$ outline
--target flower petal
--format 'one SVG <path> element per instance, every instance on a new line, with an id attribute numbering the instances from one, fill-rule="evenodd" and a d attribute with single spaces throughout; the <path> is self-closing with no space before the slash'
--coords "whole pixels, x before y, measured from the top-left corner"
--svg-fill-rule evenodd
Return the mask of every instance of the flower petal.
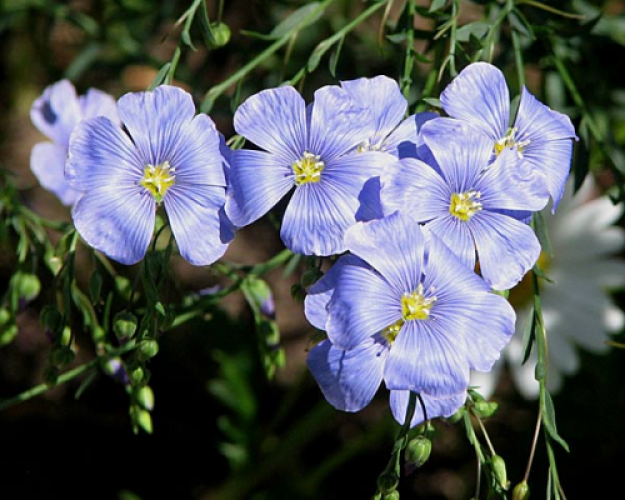
<path id="1" fill-rule="evenodd" d="M 410 423 L 410 429 L 426 420 L 442 417 L 446 418 L 454 414 L 459 408 L 463 406 L 466 400 L 466 390 L 455 394 L 444 397 L 436 397 L 421 393 L 419 397 L 421 398 L 423 405 L 417 400 L 415 411 Z M 401 425 L 405 423 L 409 399 L 411 391 L 405 390 L 390 390 L 390 405 L 393 416 L 397 422 Z M 423 411 L 423 406 L 425 406 L 427 417 Z"/>
<path id="2" fill-rule="evenodd" d="M 191 185 L 182 186 L 174 185 L 170 189 L 164 199 L 164 204 L 178 248 L 182 257 L 193 265 L 207 265 L 213 263 L 223 255 L 234 235 L 221 218 L 221 210 L 225 201 L 225 188 L 217 186 Z"/>
<path id="3" fill-rule="evenodd" d="M 395 323 L 401 318 L 400 298 L 397 294 L 383 278 L 371 268 L 363 267 L 360 262 L 346 263 L 341 267 L 335 290 L 327 306 L 328 316 L 326 323 L 326 331 L 331 341 L 338 347 L 345 349 L 351 349 Z"/>
<path id="4" fill-rule="evenodd" d="M 30 164 L 31 169 L 42 187 L 55 194 L 65 206 L 73 205 L 80 193 L 73 189 L 65 178 L 64 171 L 67 154 L 67 150 L 62 146 L 49 142 L 43 142 L 35 145 L 31 151 Z"/>
<path id="5" fill-rule="evenodd" d="M 440 99 L 442 105 L 447 114 L 454 118 L 468 122 L 472 126 L 486 134 L 492 141 L 496 141 L 504 137 L 508 128 L 510 103 L 509 93 L 504 75 L 498 68 L 490 64 L 482 62 L 478 62 L 469 65 L 454 78 L 441 94 Z"/>
<path id="6" fill-rule="evenodd" d="M 401 122 L 395 130 L 390 135 L 385 142 L 385 146 L 384 150 L 401 158 L 413 158 L 423 160 L 420 151 L 424 145 L 420 135 L 420 131 L 424 123 L 440 116 L 438 113 L 430 112 L 422 112 L 410 116 Z"/>
<path id="7" fill-rule="evenodd" d="M 410 217 L 400 212 L 396 212 L 391 215 L 382 219 L 364 223 L 358 223 L 347 231 L 345 238 L 346 245 L 350 252 L 362 258 L 385 278 L 399 297 L 404 293 L 414 291 L 417 287 L 421 278 L 425 239 L 418 224 Z"/>
<path id="8" fill-rule="evenodd" d="M 508 216 L 492 212 L 482 211 L 477 214 L 470 221 L 478 256 L 482 276 L 495 290 L 507 290 L 517 284 L 536 262 L 540 254 L 541 246 L 532 229 L 527 225 Z"/>
<path id="9" fill-rule="evenodd" d="M 153 233 L 155 220 L 155 203 L 153 197 L 146 191 L 142 191 L 135 186 L 110 185 L 100 189 L 96 189 L 82 195 L 75 204 L 72 213 L 74 224 L 81 237 L 91 246 L 116 261 L 127 265 L 134 264 L 144 257 Z"/>
<path id="10" fill-rule="evenodd" d="M 471 231 L 471 227 L 468 223 L 457 218 L 451 215 L 437 218 L 426 224 L 425 228 L 441 240 L 463 264 L 467 269 L 472 270 L 475 268 L 476 258 L 476 251 L 474 239 Z"/>
<path id="11" fill-rule="evenodd" d="M 33 102 L 30 112 L 30 116 L 33 123 L 41 132 L 61 146 L 66 148 L 69 143 L 70 134 L 81 118 L 81 112 L 76 92 L 74 87 L 69 80 L 62 80 L 45 88 L 43 94 Z"/>
<path id="12" fill-rule="evenodd" d="M 173 155 L 179 150 L 186 134 L 186 126 L 193 118 L 195 114 L 195 106 L 191 95 L 182 89 L 177 87 L 166 85 L 161 85 L 152 91 L 131 93 L 126 94 L 118 100 L 118 112 L 120 117 L 141 157 L 143 164 L 158 165 L 166 161 L 171 161 Z"/>
<path id="13" fill-rule="evenodd" d="M 305 102 L 296 89 L 291 86 L 284 86 L 276 88 L 264 90 L 246 99 L 237 109 L 234 116 L 234 127 L 236 132 L 263 149 L 281 157 L 281 160 L 289 165 L 301 157 L 306 149 L 306 143 L 307 135 Z"/>
<path id="14" fill-rule="evenodd" d="M 386 357 L 387 349 L 370 338 L 352 350 L 343 350 L 336 347 L 328 340 L 324 340 L 310 351 L 307 362 L 309 368 L 328 402 L 338 409 L 350 412 L 356 412 L 368 405 L 375 395 L 382 379 L 382 371 Z"/>
<path id="15" fill-rule="evenodd" d="M 226 202 L 226 212 L 228 216 L 236 226 L 243 227 L 257 220 L 265 214 L 283 198 L 294 185 L 291 168 L 280 163 L 279 158 L 266 152 L 240 149 L 232 152 L 229 174 L 230 187 L 229 196 Z"/>
<path id="16" fill-rule="evenodd" d="M 97 89 L 89 89 L 86 94 L 78 98 L 81 111 L 81 119 L 86 119 L 98 116 L 105 116 L 115 123 L 119 123 L 119 119 L 116 100 L 108 94 Z"/>

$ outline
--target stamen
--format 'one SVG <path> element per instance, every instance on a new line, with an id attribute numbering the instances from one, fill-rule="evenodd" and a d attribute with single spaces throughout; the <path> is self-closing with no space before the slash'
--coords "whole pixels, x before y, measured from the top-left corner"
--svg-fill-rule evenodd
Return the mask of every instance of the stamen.
<path id="1" fill-rule="evenodd" d="M 157 203 L 161 203 L 168 189 L 175 184 L 175 168 L 170 166 L 169 162 L 166 161 L 158 165 L 146 165 L 144 171 L 144 177 L 139 183 L 150 192 L 154 197 Z"/>
<path id="2" fill-rule="evenodd" d="M 507 131 L 505 136 L 497 141 L 496 142 L 494 147 L 496 155 L 499 155 L 504 149 L 511 148 L 516 148 L 518 154 L 521 159 L 523 156 L 523 151 L 526 146 L 530 144 L 530 139 L 516 140 L 515 136 L 518 129 L 516 127 L 512 127 Z M 527 137 L 527 132 L 524 136 Z"/>
<path id="3" fill-rule="evenodd" d="M 405 293 L 401 300 L 403 321 L 418 320 L 424 320 L 429 318 L 432 306 L 436 302 L 437 298 L 436 295 L 426 296 L 424 292 L 424 288 L 422 283 L 420 283 L 416 290 L 410 293 Z M 432 288 L 430 292 L 434 291 Z"/>
<path id="4" fill-rule="evenodd" d="M 451 214 L 463 221 L 467 221 L 474 215 L 483 208 L 482 204 L 479 200 L 482 194 L 479 191 L 472 190 L 462 193 L 452 193 L 450 201 L 450 206 L 449 210 Z"/>
<path id="5" fill-rule="evenodd" d="M 326 164 L 320 160 L 320 155 L 315 155 L 307 151 L 303 154 L 302 158 L 296 161 L 292 164 L 292 168 L 295 175 L 295 181 L 298 186 L 310 182 L 318 183 L 321 179 L 321 174 Z"/>
<path id="6" fill-rule="evenodd" d="M 392 345 L 399 333 L 405 321 L 401 319 L 396 322 L 383 330 L 381 334 L 387 341 L 389 345 Z"/>

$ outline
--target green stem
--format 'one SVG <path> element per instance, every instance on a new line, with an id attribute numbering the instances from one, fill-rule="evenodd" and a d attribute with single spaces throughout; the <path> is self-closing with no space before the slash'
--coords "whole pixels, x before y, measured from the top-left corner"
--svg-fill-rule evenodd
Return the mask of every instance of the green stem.
<path id="1" fill-rule="evenodd" d="M 555 14 L 566 18 L 583 20 L 584 16 L 580 14 L 575 14 L 564 11 L 558 9 L 537 1 L 531 0 L 518 0 L 516 5 L 520 5 L 524 4 Z"/>

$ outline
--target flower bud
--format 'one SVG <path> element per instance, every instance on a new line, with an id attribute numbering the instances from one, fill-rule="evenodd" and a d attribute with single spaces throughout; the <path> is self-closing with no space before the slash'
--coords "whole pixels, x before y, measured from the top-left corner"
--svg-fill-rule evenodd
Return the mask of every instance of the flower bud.
<path id="1" fill-rule="evenodd" d="M 138 347 L 137 355 L 141 360 L 145 361 L 153 357 L 158 353 L 159 347 L 157 341 L 153 340 L 142 340 Z"/>
<path id="2" fill-rule="evenodd" d="M 137 390 L 135 393 L 135 399 L 137 403 L 144 409 L 149 411 L 153 410 L 154 406 L 154 394 L 152 390 L 149 386 L 145 385 Z"/>
<path id="3" fill-rule="evenodd" d="M 66 346 L 60 346 L 52 351 L 50 361 L 52 365 L 58 368 L 63 368 L 68 365 L 73 361 L 75 357 L 75 353 L 70 347 Z"/>
<path id="4" fill-rule="evenodd" d="M 491 464 L 494 476 L 498 484 L 505 490 L 507 490 L 509 486 L 509 482 L 507 478 L 507 475 L 505 462 L 501 456 L 497 455 L 493 455 L 491 459 Z"/>
<path id="5" fill-rule="evenodd" d="M 526 481 L 522 481 L 516 485 L 513 491 L 513 495 L 512 500 L 528 500 L 530 493 L 529 487 Z"/>
<path id="6" fill-rule="evenodd" d="M 394 490 L 382 496 L 382 500 L 399 500 L 400 496 L 398 491 L 396 490 Z"/>
<path id="7" fill-rule="evenodd" d="M 493 402 L 482 400 L 474 402 L 473 410 L 474 414 L 481 418 L 487 418 L 491 416 L 496 412 L 498 408 L 498 404 L 495 402 Z"/>
<path id="8" fill-rule="evenodd" d="M 399 479 L 396 473 L 389 471 L 385 471 L 379 475 L 377 482 L 378 490 L 384 495 L 396 490 L 398 485 Z"/>
<path id="9" fill-rule="evenodd" d="M 9 345 L 14 339 L 16 337 L 19 330 L 16 324 L 11 324 L 0 327 L 0 346 Z"/>
<path id="10" fill-rule="evenodd" d="M 117 338 L 124 341 L 130 339 L 135 334 L 137 327 L 137 318 L 131 313 L 127 311 L 121 311 L 115 315 L 113 322 L 113 328 Z"/>
<path id="11" fill-rule="evenodd" d="M 218 22 L 220 23 L 213 23 L 211 26 L 212 35 L 212 39 L 209 44 L 213 48 L 217 48 L 225 46 L 229 42 L 231 35 L 231 31 L 228 25 L 224 23 Z"/>
<path id="12" fill-rule="evenodd" d="M 40 320 L 41 324 L 53 337 L 57 335 L 60 331 L 62 326 L 62 318 L 61 314 L 55 307 L 50 305 L 47 305 L 42 308 L 40 315 Z"/>
<path id="13" fill-rule="evenodd" d="M 464 406 L 462 406 L 452 415 L 446 419 L 448 422 L 454 424 L 460 421 L 464 416 L 466 411 Z"/>
<path id="14" fill-rule="evenodd" d="M 145 372 L 143 368 L 139 366 L 133 369 L 129 372 L 129 378 L 130 382 L 134 385 L 138 385 L 142 383 L 144 381 L 145 377 Z"/>
<path id="15" fill-rule="evenodd" d="M 11 312 L 6 308 L 0 308 L 0 329 L 6 325 L 10 325 L 14 322 L 12 316 Z"/>
<path id="16" fill-rule="evenodd" d="M 409 441 L 405 450 L 405 457 L 407 464 L 418 468 L 422 466 L 429 458 L 432 448 L 432 441 L 423 435 L 419 435 Z"/>
<path id="17" fill-rule="evenodd" d="M 131 410 L 131 416 L 136 426 L 137 426 L 149 434 L 153 433 L 152 432 L 152 421 L 150 413 L 146 410 L 142 409 L 137 406 L 132 406 L 130 412 Z"/>
<path id="18" fill-rule="evenodd" d="M 36 275 L 28 273 L 16 273 L 14 277 L 20 299 L 29 302 L 35 299 L 39 295 L 41 288 L 41 284 L 39 279 Z"/>
<path id="19" fill-rule="evenodd" d="M 125 369 L 122 359 L 118 357 L 114 357 L 105 361 L 102 366 L 105 373 L 115 379 L 125 384 L 129 383 L 129 378 Z"/>

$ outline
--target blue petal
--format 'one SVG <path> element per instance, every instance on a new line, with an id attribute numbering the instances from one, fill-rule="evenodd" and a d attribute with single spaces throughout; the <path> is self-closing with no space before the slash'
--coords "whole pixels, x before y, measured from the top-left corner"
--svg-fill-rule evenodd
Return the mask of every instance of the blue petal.
<path id="1" fill-rule="evenodd" d="M 423 142 L 420 136 L 420 130 L 425 123 L 430 120 L 439 117 L 438 113 L 428 112 L 423 112 L 410 116 L 401 122 L 399 126 L 392 132 L 385 142 L 385 150 L 401 158 L 408 158 L 422 159 L 419 150 L 423 146 Z"/>
<path id="2" fill-rule="evenodd" d="M 65 178 L 64 171 L 67 154 L 67 150 L 63 146 L 48 142 L 43 142 L 35 145 L 31 151 L 30 164 L 31 169 L 42 187 L 55 194 L 65 206 L 73 205 L 80 193 L 73 189 Z"/>
<path id="3" fill-rule="evenodd" d="M 492 288 L 499 290 L 507 290 L 517 284 L 536 262 L 540 254 L 541 248 L 537 238 L 532 229 L 527 225 L 508 216 L 492 212 L 482 211 L 471 219 L 471 228 L 474 238 L 482 275 Z"/>
<path id="4" fill-rule="evenodd" d="M 440 321 L 428 320 L 406 321 L 390 349 L 384 372 L 384 379 L 388 388 L 392 390 L 410 390 L 414 392 L 423 392 L 438 397 L 459 393 L 467 388 L 469 380 L 469 364 L 467 360 L 466 332 L 448 331 Z"/>
<path id="5" fill-rule="evenodd" d="M 281 231 L 281 236 L 286 246 L 296 253 L 324 256 L 342 253 L 346 248 L 343 240 L 344 234 L 348 227 L 356 223 L 356 213 L 360 207 L 359 197 L 364 184 L 369 179 L 380 174 L 384 166 L 394 158 L 384 153 L 374 152 L 362 152 L 348 155 L 327 163 L 318 183 L 307 183 L 297 187 L 284 215 Z"/>
<path id="6" fill-rule="evenodd" d="M 105 117 L 98 117 L 80 122 L 73 132 L 69 148 L 69 156 L 65 168 L 66 177 L 72 187 L 80 191 L 87 191 L 110 187 L 130 188 L 138 186 L 144 175 L 144 164 L 130 139 L 120 128 Z"/>
<path id="7" fill-rule="evenodd" d="M 434 397 L 421 392 L 420 396 L 428 416 L 424 415 L 421 403 L 417 401 L 414 415 L 410 423 L 410 429 L 425 421 L 439 417 L 448 417 L 454 414 L 459 408 L 463 406 L 466 400 L 466 391 L 462 391 L 457 394 L 443 397 Z M 390 393 L 390 405 L 392 413 L 396 421 L 401 425 L 405 422 L 407 409 L 410 395 L 410 391 L 406 390 L 392 390 Z"/>
<path id="8" fill-rule="evenodd" d="M 305 102 L 298 92 L 292 86 L 283 86 L 277 88 L 264 90 L 250 97 L 239 106 L 234 115 L 234 127 L 236 132 L 261 148 L 281 157 L 281 161 L 289 165 L 301 157 L 306 149 L 307 132 Z"/>
<path id="9" fill-rule="evenodd" d="M 401 317 L 400 295 L 377 273 L 369 268 L 363 268 L 361 263 L 343 265 L 339 272 L 339 276 L 335 290 L 327 307 L 328 313 L 326 324 L 326 331 L 331 341 L 338 347 L 346 349 L 353 349 L 368 338 L 373 336 L 397 322 Z"/>
<path id="10" fill-rule="evenodd" d="M 224 223 L 220 215 L 221 209 L 225 201 L 225 188 L 217 186 L 193 185 L 180 185 L 176 184 L 170 188 L 164 199 L 164 204 L 178 248 L 182 257 L 192 264 L 197 265 L 207 265 L 212 263 L 223 256 L 233 236 L 232 232 L 224 231 L 222 227 Z"/>
<path id="11" fill-rule="evenodd" d="M 396 81 L 385 76 L 381 75 L 371 78 L 362 78 L 341 82 L 341 86 L 351 95 L 356 102 L 370 109 L 375 125 L 375 130 L 373 136 L 369 138 L 370 145 L 380 147 L 384 151 L 389 151 L 387 137 L 403 119 L 407 108 L 407 101 L 402 94 Z"/>
<path id="12" fill-rule="evenodd" d="M 254 222 L 268 212 L 294 185 L 292 168 L 279 162 L 279 158 L 272 154 L 261 151 L 245 150 L 241 149 L 232 152 L 229 174 L 230 187 L 229 194 L 226 204 L 226 213 L 235 225 L 242 227 Z"/>
<path id="13" fill-rule="evenodd" d="M 430 235 L 428 242 L 429 251 L 424 283 L 425 290 L 433 289 L 437 298 L 431 310 L 430 319 L 438 323 L 443 330 L 450 332 L 459 332 L 466 340 L 466 356 L 471 368 L 486 371 L 490 369 L 514 332 L 515 314 L 507 300 L 500 296 L 492 293 L 485 281 L 453 257 L 452 252 L 436 236 Z"/>
<path id="14" fill-rule="evenodd" d="M 533 172 L 544 174 L 553 203 L 552 211 L 554 212 L 562 196 L 570 170 L 571 162 L 573 139 L 578 140 L 574 128 L 568 116 L 552 110 L 537 100 L 530 92 L 523 88 L 521 99 L 515 125 L 518 129 L 517 137 L 521 140 L 530 140 L 529 144 L 523 150 L 524 159 L 531 165 Z"/>
<path id="15" fill-rule="evenodd" d="M 81 237 L 91 246 L 116 261 L 128 265 L 136 263 L 144 257 L 153 233 L 155 218 L 155 203 L 151 194 L 135 186 L 111 185 L 85 193 L 79 198 L 74 206 L 72 213 L 74 224 Z"/>
<path id="16" fill-rule="evenodd" d="M 438 118 L 429 121 L 424 125 L 421 133 L 424 141 L 434 156 L 442 174 L 453 192 L 458 193 L 465 192 L 475 188 L 475 184 L 478 177 L 491 160 L 494 144 L 484 135 L 474 130 L 461 121 L 447 118 Z"/>
<path id="17" fill-rule="evenodd" d="M 325 86 L 315 92 L 310 121 L 309 142 L 309 151 L 314 154 L 320 155 L 322 160 L 327 163 L 350 151 L 373 135 L 375 131 L 375 126 L 369 109 L 355 102 L 347 91 L 337 86 Z"/>
<path id="18" fill-rule="evenodd" d="M 441 216 L 448 215 L 451 197 L 451 189 L 442 177 L 430 166 L 418 160 L 410 158 L 405 158 L 387 167 L 381 178 L 381 203 L 384 214 L 389 214 L 396 210 L 405 210 L 417 222 L 424 223 Z"/>
<path id="19" fill-rule="evenodd" d="M 337 261 L 326 273 L 322 278 L 311 286 L 307 293 L 304 303 L 304 309 L 307 320 L 316 328 L 322 330 L 326 330 L 326 323 L 328 315 L 327 310 L 327 306 L 337 285 L 340 269 L 345 265 L 351 265 L 365 267 L 369 266 L 358 257 L 351 255 L 345 255 L 340 257 Z"/>
<path id="20" fill-rule="evenodd" d="M 145 92 L 129 93 L 121 97 L 118 102 L 118 112 L 121 119 L 138 151 L 144 164 L 158 165 L 166 161 L 172 161 L 172 157 L 180 147 L 187 133 L 186 125 L 192 120 L 195 114 L 195 107 L 191 95 L 180 88 L 166 85 L 162 85 L 151 91 Z"/>
<path id="21" fill-rule="evenodd" d="M 368 221 L 381 218 L 385 215 L 384 214 L 381 203 L 380 193 L 381 187 L 379 177 L 374 177 L 366 181 L 358 197 L 359 205 L 357 212 L 356 210 L 355 219 L 358 221 Z"/>
<path id="22" fill-rule="evenodd" d="M 66 148 L 69 143 L 69 138 L 72 131 L 81 118 L 81 112 L 74 86 L 67 80 L 62 80 L 47 87 L 41 96 L 34 101 L 31 107 L 30 116 L 33 123 L 41 132 L 61 146 Z"/>
<path id="23" fill-rule="evenodd" d="M 468 122 L 472 126 L 486 134 L 491 140 L 491 147 L 494 142 L 504 137 L 508 129 L 510 102 L 509 94 L 504 75 L 499 69 L 489 63 L 478 62 L 469 65 L 454 78 L 441 94 L 440 101 L 446 113 L 452 117 Z"/>
<path id="24" fill-rule="evenodd" d="M 476 252 L 474 239 L 468 222 L 459 219 L 449 214 L 438 218 L 431 221 L 426 224 L 425 228 L 438 237 L 453 253 L 467 269 L 473 270 L 476 262 Z"/>
<path id="25" fill-rule="evenodd" d="M 367 406 L 376 394 L 382 379 L 382 372 L 387 352 L 383 346 L 370 339 L 352 350 L 346 351 L 333 346 L 330 341 L 324 340 L 310 351 L 307 362 L 309 369 L 319 385 L 321 390 L 328 402 L 336 408 L 344 411 L 355 412 Z"/>
<path id="26" fill-rule="evenodd" d="M 347 231 L 345 241 L 348 249 L 354 254 L 362 258 L 385 278 L 399 297 L 406 292 L 410 292 L 417 288 L 421 278 L 425 239 L 418 224 L 412 218 L 400 212 L 396 212 L 385 218 L 365 223 L 358 223 Z"/>
<path id="27" fill-rule="evenodd" d="M 85 95 L 79 97 L 79 103 L 81 111 L 81 119 L 86 119 L 98 116 L 105 116 L 115 123 L 119 123 L 119 118 L 117 110 L 117 104 L 114 98 L 108 94 L 97 89 L 89 89 Z"/>

